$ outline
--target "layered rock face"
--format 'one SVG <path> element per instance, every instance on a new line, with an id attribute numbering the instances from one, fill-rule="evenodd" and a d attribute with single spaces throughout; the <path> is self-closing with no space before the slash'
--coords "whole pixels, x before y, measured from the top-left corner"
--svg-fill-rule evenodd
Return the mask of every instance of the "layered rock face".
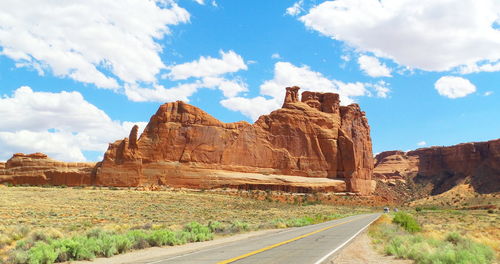
<path id="1" fill-rule="evenodd" d="M 290 186 L 288 188 L 309 188 L 313 190 L 347 191 L 368 194 L 375 188 L 371 178 L 373 166 L 370 131 L 365 115 L 356 104 L 341 107 L 338 95 L 331 93 L 304 92 L 300 101 L 297 87 L 287 87 L 283 107 L 259 118 L 253 125 L 246 122 L 223 123 L 198 108 L 180 101 L 162 105 L 153 116 L 142 134 L 138 138 L 136 126 L 132 130 L 129 137 L 110 144 L 102 162 L 97 169 L 96 184 L 116 186 L 164 185 L 200 188 L 259 186 L 271 189 L 282 189 L 276 186 Z"/>
<path id="2" fill-rule="evenodd" d="M 375 158 L 374 178 L 383 179 L 395 179 L 399 177 L 409 179 L 418 184 L 432 184 L 431 194 L 438 194 L 448 190 L 465 180 L 470 181 L 476 191 L 482 193 L 500 192 L 500 139 L 491 141 L 468 143 L 445 147 L 434 147 L 418 149 L 410 152 L 394 151 L 380 153 Z"/>
<path id="3" fill-rule="evenodd" d="M 91 185 L 93 180 L 92 177 L 94 168 L 97 163 L 70 163 L 57 161 L 49 158 L 44 154 L 40 153 L 28 154 L 17 153 L 5 163 L 0 166 L 0 183 L 42 185 L 46 184 L 53 185 L 65 185 L 70 186 Z"/>

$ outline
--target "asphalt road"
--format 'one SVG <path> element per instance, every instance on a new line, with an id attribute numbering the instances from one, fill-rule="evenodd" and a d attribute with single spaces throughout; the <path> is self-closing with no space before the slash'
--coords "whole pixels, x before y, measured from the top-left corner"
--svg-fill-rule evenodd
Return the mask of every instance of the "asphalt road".
<path id="1" fill-rule="evenodd" d="M 365 214 L 335 220 L 319 224 L 296 228 L 286 229 L 279 232 L 246 239 L 196 251 L 153 261 L 144 262 L 150 264 L 169 264 L 173 263 L 186 264 L 224 264 L 229 263 L 240 264 L 244 263 L 273 264 L 278 264 L 282 263 L 287 264 L 319 264 L 327 261 L 336 252 L 346 244 L 372 222 L 378 218 L 381 214 Z"/>

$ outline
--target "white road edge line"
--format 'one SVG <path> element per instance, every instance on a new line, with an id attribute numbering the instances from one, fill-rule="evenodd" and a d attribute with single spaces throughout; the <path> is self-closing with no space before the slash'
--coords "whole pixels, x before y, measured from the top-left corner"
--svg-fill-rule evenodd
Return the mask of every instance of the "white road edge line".
<path id="1" fill-rule="evenodd" d="M 314 263 L 315 264 L 320 264 L 336 252 L 343 247 L 369 226 L 381 216 L 380 214 L 378 217 L 377 217 L 361 229 L 357 232 L 351 237 L 346 241 L 330 252 Z"/>

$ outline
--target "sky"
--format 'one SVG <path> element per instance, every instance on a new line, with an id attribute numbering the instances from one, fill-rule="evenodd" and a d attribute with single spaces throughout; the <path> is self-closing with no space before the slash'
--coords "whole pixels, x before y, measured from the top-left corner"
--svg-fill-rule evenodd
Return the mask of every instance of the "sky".
<path id="1" fill-rule="evenodd" d="M 238 1 L 232 0 L 91 0 L 87 1 L 5 0 L 0 2 L 0 160 L 7 160 L 14 153 L 43 152 L 56 159 L 67 161 L 95 161 L 101 159 L 109 143 L 126 137 L 134 123 L 143 128 L 162 103 L 180 100 L 196 105 L 223 122 L 250 121 L 281 107 L 285 87 L 296 85 L 303 90 L 340 93 L 341 104 L 358 103 L 366 114 L 370 125 L 374 153 L 395 149 L 404 150 L 500 138 L 500 0 L 339 0 L 331 1 L 309 0 Z"/>

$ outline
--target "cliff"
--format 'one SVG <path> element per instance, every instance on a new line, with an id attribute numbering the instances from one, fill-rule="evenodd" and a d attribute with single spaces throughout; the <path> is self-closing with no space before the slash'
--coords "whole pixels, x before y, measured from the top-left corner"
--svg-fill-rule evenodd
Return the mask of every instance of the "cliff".
<path id="1" fill-rule="evenodd" d="M 39 185 L 65 185 L 69 186 L 92 185 L 92 172 L 96 163 L 71 163 L 57 161 L 49 158 L 45 154 L 41 153 L 27 154 L 17 153 L 5 163 L 0 164 L 0 183 Z"/>
<path id="2" fill-rule="evenodd" d="M 171 186 L 201 188 L 230 187 L 242 187 L 278 189 L 287 188 L 305 188 L 310 190 L 346 191 L 369 195 L 374 187 L 371 177 L 373 166 L 370 131 L 365 115 L 356 104 L 341 107 L 338 94 L 328 93 L 304 92 L 299 100 L 298 87 L 287 87 L 283 107 L 259 118 L 253 125 L 246 122 L 223 123 L 198 108 L 180 101 L 163 104 L 151 118 L 146 128 L 139 138 L 137 126 L 133 128 L 129 137 L 110 144 L 102 162 L 96 172 L 96 184 L 113 186 L 167 185 Z"/>
<path id="3" fill-rule="evenodd" d="M 412 181 L 412 183 L 423 186 L 428 186 L 427 190 L 433 195 L 442 193 L 461 183 L 468 182 L 472 185 L 476 192 L 483 193 L 491 193 L 500 191 L 500 138 L 492 141 L 467 143 L 444 147 L 437 147 L 423 148 L 407 152 L 398 151 L 382 152 L 375 157 L 374 179 L 404 179 Z"/>

